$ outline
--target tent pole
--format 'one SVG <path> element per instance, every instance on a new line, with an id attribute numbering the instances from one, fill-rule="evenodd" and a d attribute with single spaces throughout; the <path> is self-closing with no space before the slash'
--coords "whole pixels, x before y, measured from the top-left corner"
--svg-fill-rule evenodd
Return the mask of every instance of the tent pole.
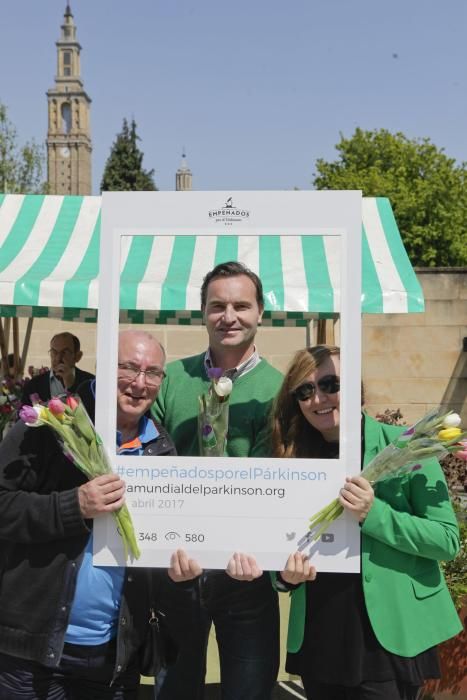
<path id="1" fill-rule="evenodd" d="M 28 318 L 28 319 L 23 346 L 21 358 L 21 374 L 24 374 L 25 365 L 27 357 L 34 319 L 32 317 Z"/>
<path id="2" fill-rule="evenodd" d="M 1 362 L 2 376 L 8 376 L 8 343 L 7 322 L 9 319 L 0 318 L 0 340 Z M 9 332 L 9 325 L 8 330 Z"/>
<path id="3" fill-rule="evenodd" d="M 14 378 L 18 377 L 21 373 L 21 364 L 19 346 L 19 324 L 18 319 L 16 316 L 13 320 L 13 349 L 14 363 L 13 367 L 14 371 Z"/>
<path id="4" fill-rule="evenodd" d="M 319 319 L 317 322 L 317 344 L 322 344 L 335 345 L 334 319 Z"/>
<path id="5" fill-rule="evenodd" d="M 326 320 L 324 319 L 318 319 L 317 324 L 317 344 L 319 345 L 326 344 Z"/>
<path id="6" fill-rule="evenodd" d="M 10 332 L 11 322 L 11 318 L 7 316 L 4 320 L 5 344 L 8 353 L 9 344 Z"/>

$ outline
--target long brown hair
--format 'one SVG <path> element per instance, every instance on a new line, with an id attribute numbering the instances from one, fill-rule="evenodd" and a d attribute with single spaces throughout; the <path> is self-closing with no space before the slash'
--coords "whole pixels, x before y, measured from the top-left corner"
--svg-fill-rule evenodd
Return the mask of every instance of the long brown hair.
<path id="1" fill-rule="evenodd" d="M 313 372 L 330 357 L 340 355 L 340 347 L 328 345 L 316 345 L 296 352 L 287 371 L 281 388 L 276 398 L 273 411 L 272 440 L 273 457 L 315 457 L 326 456 L 326 442 L 320 432 L 311 426 L 305 419 L 295 398 L 291 393 Z"/>

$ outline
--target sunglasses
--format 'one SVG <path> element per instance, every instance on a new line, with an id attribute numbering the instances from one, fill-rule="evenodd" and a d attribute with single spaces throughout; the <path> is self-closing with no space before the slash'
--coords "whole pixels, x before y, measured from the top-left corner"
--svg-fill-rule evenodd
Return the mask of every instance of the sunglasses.
<path id="1" fill-rule="evenodd" d="M 340 378 L 335 375 L 327 375 L 318 380 L 316 385 L 311 382 L 304 383 L 295 389 L 291 394 L 299 401 L 305 401 L 315 395 L 318 387 L 324 394 L 334 394 L 340 392 Z"/>

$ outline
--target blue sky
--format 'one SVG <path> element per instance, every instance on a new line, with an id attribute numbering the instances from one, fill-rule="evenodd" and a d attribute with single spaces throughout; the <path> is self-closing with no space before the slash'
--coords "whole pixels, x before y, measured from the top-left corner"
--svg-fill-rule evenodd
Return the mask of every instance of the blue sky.
<path id="1" fill-rule="evenodd" d="M 93 175 L 95 195 L 113 141 L 125 116 L 136 120 L 147 167 L 155 169 L 155 179 L 159 189 L 174 189 L 174 177 L 185 145 L 195 190 L 311 188 L 316 158 L 334 159 L 340 132 L 349 137 L 357 126 L 367 129 L 384 128 L 405 133 L 409 137 L 427 137 L 458 161 L 467 160 L 467 3 L 463 0 L 394 0 L 390 3 L 374 0 L 136 0 L 70 0 L 82 50 L 82 72 L 85 88 L 92 99 Z M 0 32 L 0 101 L 6 104 L 21 140 L 45 141 L 47 125 L 46 90 L 54 85 L 57 40 L 66 0 L 2 0 L 2 26 Z"/>

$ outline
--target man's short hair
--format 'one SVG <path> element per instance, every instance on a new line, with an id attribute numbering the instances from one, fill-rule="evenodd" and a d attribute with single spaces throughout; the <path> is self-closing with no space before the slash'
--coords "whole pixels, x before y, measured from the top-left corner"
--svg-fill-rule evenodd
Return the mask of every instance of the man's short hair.
<path id="1" fill-rule="evenodd" d="M 259 277 L 242 263 L 235 261 L 229 261 L 218 265 L 205 275 L 201 288 L 201 307 L 203 310 L 206 305 L 208 284 L 215 279 L 220 278 L 225 278 L 242 275 L 247 276 L 254 284 L 256 291 L 256 299 L 259 307 L 264 307 L 264 300 L 262 283 Z"/>
<path id="2" fill-rule="evenodd" d="M 66 331 L 62 332 L 54 335 L 51 339 L 50 343 L 52 343 L 54 339 L 61 337 L 66 337 L 71 338 L 73 346 L 74 352 L 75 354 L 79 352 L 80 350 L 80 341 L 78 337 L 70 332 Z"/>

